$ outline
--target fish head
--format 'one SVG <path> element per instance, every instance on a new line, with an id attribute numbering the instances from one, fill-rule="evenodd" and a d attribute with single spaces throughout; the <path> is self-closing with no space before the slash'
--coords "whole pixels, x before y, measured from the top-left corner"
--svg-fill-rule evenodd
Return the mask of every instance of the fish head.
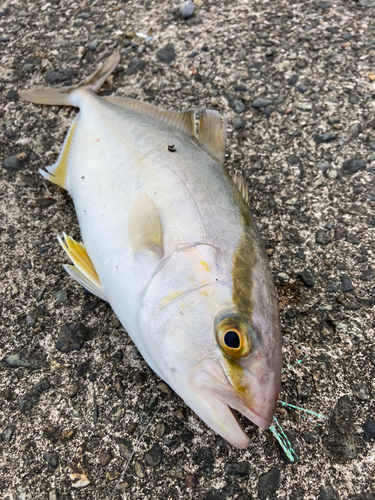
<path id="1" fill-rule="evenodd" d="M 258 293 L 267 293 L 262 299 L 255 299 L 251 310 L 242 311 L 234 297 L 233 258 L 226 252 L 209 245 L 197 245 L 177 251 L 155 274 L 144 294 L 139 317 L 140 331 L 149 354 L 163 378 L 207 425 L 229 442 L 240 449 L 249 445 L 249 439 L 243 430 L 234 411 L 238 411 L 259 427 L 266 429 L 271 423 L 280 387 L 281 369 L 281 347 L 278 314 L 275 310 L 274 294 L 262 280 L 264 276 L 257 277 L 256 267 L 252 272 L 253 293 L 258 286 Z"/>

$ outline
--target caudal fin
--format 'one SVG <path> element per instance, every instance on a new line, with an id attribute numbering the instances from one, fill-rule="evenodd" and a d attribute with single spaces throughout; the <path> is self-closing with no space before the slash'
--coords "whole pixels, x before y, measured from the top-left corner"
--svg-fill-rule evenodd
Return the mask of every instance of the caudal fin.
<path id="1" fill-rule="evenodd" d="M 55 105 L 76 106 L 74 99 L 72 97 L 75 91 L 85 88 L 97 92 L 109 76 L 115 69 L 120 61 L 120 57 L 119 53 L 114 53 L 94 72 L 77 85 L 59 88 L 43 88 L 19 91 L 19 95 L 26 100 L 38 104 Z"/>

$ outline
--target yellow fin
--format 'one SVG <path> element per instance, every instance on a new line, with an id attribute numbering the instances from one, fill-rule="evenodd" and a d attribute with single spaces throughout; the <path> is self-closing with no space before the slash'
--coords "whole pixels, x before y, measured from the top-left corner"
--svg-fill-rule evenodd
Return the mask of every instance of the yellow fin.
<path id="1" fill-rule="evenodd" d="M 39 172 L 43 177 L 65 189 L 67 189 L 67 184 L 66 182 L 68 166 L 68 160 L 69 154 L 77 124 L 77 117 L 72 124 L 65 139 L 60 155 L 56 163 L 51 166 L 46 168 L 47 172 L 39 168 Z"/>
<path id="2" fill-rule="evenodd" d="M 128 223 L 130 243 L 134 254 L 143 249 L 147 249 L 152 251 L 162 257 L 163 253 L 163 240 L 162 227 L 158 211 L 152 199 L 145 192 L 139 192 L 136 196 L 133 202 Z"/>
<path id="3" fill-rule="evenodd" d="M 142 114 L 150 116 L 166 124 L 175 129 L 183 132 L 192 137 L 196 137 L 195 126 L 195 110 L 190 110 L 182 112 L 168 111 L 143 102 L 131 99 L 118 97 L 103 97 L 107 101 L 130 110 L 134 110 Z"/>
<path id="4" fill-rule="evenodd" d="M 251 203 L 250 202 L 249 187 L 245 184 L 244 179 L 242 173 L 237 173 L 237 172 L 231 175 L 231 176 L 239 191 L 243 197 L 247 204 Z"/>
<path id="5" fill-rule="evenodd" d="M 99 278 L 83 244 L 76 242 L 76 241 L 64 233 L 64 242 L 58 235 L 58 240 L 64 250 L 73 262 L 74 266 L 68 265 L 64 265 L 64 268 L 68 273 L 72 277 L 80 284 L 91 292 L 104 300 L 108 300 L 103 293 Z"/>
<path id="6" fill-rule="evenodd" d="M 222 164 L 224 160 L 227 136 L 227 122 L 226 115 L 221 116 L 217 111 L 207 110 L 204 109 L 200 117 L 198 139 L 206 151 L 214 158 Z M 220 123 L 222 119 L 224 123 Z"/>

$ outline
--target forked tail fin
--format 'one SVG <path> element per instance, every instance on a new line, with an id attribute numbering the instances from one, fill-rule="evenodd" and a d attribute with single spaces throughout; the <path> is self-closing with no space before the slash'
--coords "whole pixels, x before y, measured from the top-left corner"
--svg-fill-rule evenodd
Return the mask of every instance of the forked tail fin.
<path id="1" fill-rule="evenodd" d="M 19 95 L 26 100 L 38 104 L 55 105 L 76 106 L 73 96 L 77 90 L 86 88 L 96 93 L 109 76 L 115 69 L 120 61 L 120 57 L 119 53 L 114 53 L 94 72 L 77 85 L 59 88 L 43 88 L 19 91 Z"/>

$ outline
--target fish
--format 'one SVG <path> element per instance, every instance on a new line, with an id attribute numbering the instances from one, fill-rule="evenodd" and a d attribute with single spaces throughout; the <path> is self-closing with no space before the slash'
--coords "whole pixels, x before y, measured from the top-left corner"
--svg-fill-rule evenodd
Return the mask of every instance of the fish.
<path id="1" fill-rule="evenodd" d="M 81 244 L 65 234 L 58 240 L 73 264 L 63 265 L 66 272 L 82 286 L 109 304 L 151 369 L 172 388 L 211 429 L 239 449 L 247 447 L 251 441 L 238 420 L 237 411 L 263 430 L 271 424 L 281 384 L 281 334 L 277 296 L 266 252 L 249 206 L 249 192 L 241 175 L 232 178 L 224 167 L 227 132 L 227 117 L 211 110 L 168 111 L 137 100 L 114 96 L 99 97 L 98 90 L 119 64 L 120 56 L 115 52 L 80 84 L 71 87 L 30 89 L 19 92 L 22 98 L 36 104 L 71 106 L 80 109 L 66 136 L 60 155 L 54 164 L 39 172 L 46 179 L 67 190 L 74 203 L 82 239 Z"/>

